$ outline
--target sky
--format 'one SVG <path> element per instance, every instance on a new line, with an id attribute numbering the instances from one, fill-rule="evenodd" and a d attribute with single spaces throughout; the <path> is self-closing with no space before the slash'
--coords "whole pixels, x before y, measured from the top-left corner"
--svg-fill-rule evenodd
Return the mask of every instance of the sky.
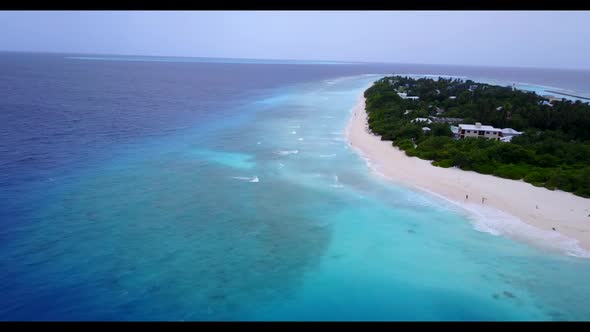
<path id="1" fill-rule="evenodd" d="M 77 53 L 268 59 L 316 60 L 502 66 L 549 68 L 590 69 L 590 11 L 357 11 L 96 11 L 0 11 L 0 50 Z"/>

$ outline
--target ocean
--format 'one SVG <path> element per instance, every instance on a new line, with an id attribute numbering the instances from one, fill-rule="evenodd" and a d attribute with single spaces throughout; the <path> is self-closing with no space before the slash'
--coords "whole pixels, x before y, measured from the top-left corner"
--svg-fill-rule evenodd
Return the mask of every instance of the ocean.
<path id="1" fill-rule="evenodd" d="M 471 320 L 590 320 L 590 260 L 523 243 L 479 230 L 469 216 L 441 199 L 387 182 L 370 171 L 365 161 L 347 145 L 343 131 L 358 97 L 373 81 L 390 74 L 449 75 L 491 81 L 537 91 L 561 89 L 581 95 L 590 95 L 590 72 L 556 70 L 392 64 L 333 63 L 325 62 L 166 58 L 2 52 L 0 60 L 0 320 L 214 320 L 248 321 L 253 320 Z"/>

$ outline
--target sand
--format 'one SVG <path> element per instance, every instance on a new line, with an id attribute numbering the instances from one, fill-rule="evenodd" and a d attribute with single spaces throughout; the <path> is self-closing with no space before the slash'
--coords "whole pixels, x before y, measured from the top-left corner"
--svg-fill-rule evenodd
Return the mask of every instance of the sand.
<path id="1" fill-rule="evenodd" d="M 569 255 L 581 257 L 590 257 L 590 200 L 562 191 L 536 187 L 523 181 L 510 180 L 455 168 L 442 168 L 431 165 L 430 161 L 408 156 L 388 141 L 382 141 L 379 136 L 372 134 L 368 128 L 365 106 L 365 99 L 361 96 L 358 103 L 351 112 L 351 118 L 346 129 L 347 143 L 363 157 L 373 172 L 409 189 L 422 191 L 456 205 L 466 212 L 478 230 L 485 231 L 495 235 L 503 235 L 551 250 L 556 250 Z"/>

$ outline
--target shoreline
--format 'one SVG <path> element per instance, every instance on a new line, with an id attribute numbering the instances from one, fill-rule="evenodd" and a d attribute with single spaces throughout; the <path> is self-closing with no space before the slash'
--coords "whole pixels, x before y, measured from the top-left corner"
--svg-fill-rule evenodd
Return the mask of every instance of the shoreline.
<path id="1" fill-rule="evenodd" d="M 352 111 L 345 132 L 348 145 L 363 157 L 372 171 L 394 183 L 438 197 L 458 207 L 465 212 L 477 230 L 497 235 L 502 235 L 547 249 L 560 251 L 571 256 L 590 258 L 590 199 L 581 197 L 562 191 L 536 187 L 523 181 L 511 180 L 454 168 L 442 168 L 431 165 L 429 161 L 414 157 L 410 157 L 396 147 L 392 146 L 391 141 L 381 141 L 380 137 L 369 132 L 364 97 L 362 93 Z"/>

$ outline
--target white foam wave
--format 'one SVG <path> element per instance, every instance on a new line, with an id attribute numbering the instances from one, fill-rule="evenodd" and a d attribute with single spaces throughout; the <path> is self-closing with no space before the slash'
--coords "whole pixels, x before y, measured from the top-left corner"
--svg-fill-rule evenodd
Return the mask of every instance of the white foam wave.
<path id="1" fill-rule="evenodd" d="M 254 183 L 255 183 L 259 182 L 259 178 L 256 176 L 252 177 L 234 176 L 232 178 L 249 182 Z"/>
<path id="2" fill-rule="evenodd" d="M 449 203 L 445 208 L 457 212 L 463 212 L 466 217 L 470 220 L 475 230 L 488 233 L 497 236 L 504 236 L 536 245 L 536 246 L 564 253 L 567 255 L 584 258 L 590 258 L 590 252 L 580 247 L 577 240 L 568 237 L 555 231 L 548 231 L 535 227 L 524 222 L 518 218 L 503 211 L 487 206 L 476 204 L 466 204 L 462 202 L 457 202 L 439 194 L 418 186 L 413 186 L 416 188 Z M 381 170 L 381 166 L 370 159 L 363 152 L 354 146 L 353 148 L 365 162 L 368 168 L 374 173 L 389 180 L 394 181 L 394 179 L 384 174 Z"/>
<path id="3" fill-rule="evenodd" d="M 293 134 L 294 134 L 298 133 L 295 131 L 290 132 Z"/>
<path id="4" fill-rule="evenodd" d="M 475 230 L 491 234 L 497 236 L 504 236 L 532 244 L 549 249 L 564 253 L 571 256 L 586 258 L 590 258 L 590 252 L 580 247 L 577 240 L 568 237 L 555 231 L 549 231 L 538 228 L 526 223 L 514 216 L 498 209 L 488 206 L 476 204 L 468 204 L 454 201 L 436 193 L 421 187 L 415 186 L 419 189 L 443 200 L 453 205 L 460 211 L 468 212 L 465 214 L 471 222 Z"/>
<path id="5" fill-rule="evenodd" d="M 334 157 L 337 155 L 335 154 L 320 154 L 319 157 L 322 158 L 327 158 Z"/>
<path id="6" fill-rule="evenodd" d="M 298 141 L 303 141 L 304 139 L 300 137 L 299 139 L 298 137 Z"/>
<path id="7" fill-rule="evenodd" d="M 279 155 L 284 155 L 297 154 L 300 152 L 297 150 L 281 150 L 276 152 L 275 153 Z"/>

